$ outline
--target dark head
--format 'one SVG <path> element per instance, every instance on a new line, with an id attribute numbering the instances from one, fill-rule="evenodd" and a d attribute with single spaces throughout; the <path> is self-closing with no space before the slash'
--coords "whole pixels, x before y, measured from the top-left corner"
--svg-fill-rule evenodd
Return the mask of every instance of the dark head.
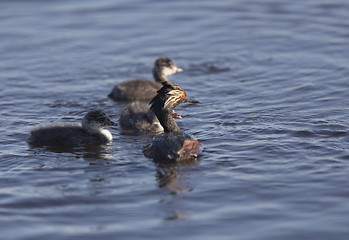
<path id="1" fill-rule="evenodd" d="M 117 126 L 117 124 L 110 119 L 103 111 L 99 110 L 95 110 L 87 113 L 82 120 L 82 127 L 85 129 L 98 129 L 110 126 Z"/>
<path id="2" fill-rule="evenodd" d="M 154 64 L 153 73 L 155 80 L 162 82 L 163 79 L 166 79 L 167 76 L 172 75 L 178 72 L 182 72 L 183 70 L 175 65 L 169 58 L 165 57 L 161 57 L 157 59 Z"/>
<path id="3" fill-rule="evenodd" d="M 151 105 L 151 109 L 163 109 L 170 112 L 175 108 L 180 105 L 187 102 L 195 103 L 199 103 L 199 101 L 195 99 L 188 97 L 184 90 L 179 86 L 173 83 L 166 83 L 158 92 L 158 94 L 154 97 L 150 103 Z"/>
<path id="4" fill-rule="evenodd" d="M 179 86 L 173 83 L 167 82 L 169 83 L 164 83 L 163 87 L 158 91 L 158 94 L 154 97 L 150 103 L 152 110 L 159 120 L 161 124 L 164 128 L 165 132 L 180 131 L 178 127 L 175 123 L 172 116 L 173 112 L 173 109 L 182 104 L 188 102 L 197 103 L 200 102 L 192 98 L 188 97 L 184 90 Z"/>

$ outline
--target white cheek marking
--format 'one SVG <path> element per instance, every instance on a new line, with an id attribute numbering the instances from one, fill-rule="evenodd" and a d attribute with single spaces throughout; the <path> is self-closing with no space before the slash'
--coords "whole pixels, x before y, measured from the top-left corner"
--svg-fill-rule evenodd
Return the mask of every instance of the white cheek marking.
<path id="1" fill-rule="evenodd" d="M 177 72 L 176 69 L 168 68 L 166 67 L 163 71 L 163 73 L 167 76 L 175 74 Z"/>
<path id="2" fill-rule="evenodd" d="M 102 129 L 101 132 L 108 140 L 108 141 L 112 141 L 113 138 L 111 133 L 106 129 Z"/>

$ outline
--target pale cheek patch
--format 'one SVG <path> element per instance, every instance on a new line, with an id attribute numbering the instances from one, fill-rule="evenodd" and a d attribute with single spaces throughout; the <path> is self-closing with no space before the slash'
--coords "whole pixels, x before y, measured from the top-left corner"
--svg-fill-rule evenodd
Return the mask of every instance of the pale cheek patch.
<path id="1" fill-rule="evenodd" d="M 177 72 L 176 69 L 169 68 L 165 68 L 163 71 L 163 73 L 167 76 L 175 74 Z"/>
<path id="2" fill-rule="evenodd" d="M 108 141 L 112 141 L 113 138 L 111 133 L 107 130 L 106 129 L 102 129 L 101 132 L 108 140 Z"/>

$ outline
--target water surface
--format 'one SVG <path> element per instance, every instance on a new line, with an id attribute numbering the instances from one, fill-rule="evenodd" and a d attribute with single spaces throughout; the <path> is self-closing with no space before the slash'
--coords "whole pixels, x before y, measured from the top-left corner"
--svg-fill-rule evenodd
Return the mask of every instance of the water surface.
<path id="1" fill-rule="evenodd" d="M 1 1 L 0 6 L 0 77 L 1 81 L 0 98 L 0 238 L 9 239 L 262 239 L 347 239 L 349 220 L 349 138 L 348 129 L 349 109 L 348 82 L 349 2 L 342 0 L 270 1 L 183 1 L 136 0 L 68 1 Z M 31 128 L 39 124 L 63 122 L 78 122 L 87 111 L 97 108 L 102 109 L 116 121 L 125 104 L 112 101 L 107 96 L 115 84 L 127 79 L 139 77 L 150 79 L 153 63 L 158 56 L 168 56 L 185 71 L 169 78 L 185 89 L 188 95 L 200 100 L 200 104 L 184 105 L 177 109 L 184 118 L 177 121 L 182 130 L 192 133 L 204 145 L 204 152 L 198 160 L 175 165 L 161 166 L 143 156 L 142 149 L 150 140 L 149 136 L 131 136 L 122 132 L 120 128 L 110 128 L 115 140 L 111 144 L 98 147 L 83 147 L 72 149 L 30 148 L 25 142 Z"/>

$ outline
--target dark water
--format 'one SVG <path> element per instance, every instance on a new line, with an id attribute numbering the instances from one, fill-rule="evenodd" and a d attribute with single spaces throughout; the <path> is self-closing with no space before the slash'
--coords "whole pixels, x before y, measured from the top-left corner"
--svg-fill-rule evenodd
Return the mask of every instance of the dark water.
<path id="1" fill-rule="evenodd" d="M 0 1 L 0 113 L 0 239 L 250 239 L 348 239 L 349 233 L 349 121 L 349 2 L 345 0 L 293 1 L 244 1 L 218 0 L 186 1 L 135 0 L 65 1 Z M 198 160 L 170 166 L 159 166 L 142 155 L 142 148 L 149 142 L 150 136 L 127 136 L 117 128 L 110 129 L 116 139 L 110 145 L 92 148 L 77 148 L 73 150 L 38 148 L 30 149 L 25 142 L 31 128 L 39 124 L 80 121 L 83 115 L 91 109 L 101 108 L 116 121 L 124 105 L 108 99 L 107 95 L 114 85 L 126 79 L 137 77 L 150 78 L 154 60 L 160 56 L 168 56 L 185 71 L 169 78 L 185 89 L 189 95 L 200 100 L 202 104 L 181 106 L 178 111 L 184 118 L 177 121 L 180 127 L 196 136 L 206 149 Z"/>

